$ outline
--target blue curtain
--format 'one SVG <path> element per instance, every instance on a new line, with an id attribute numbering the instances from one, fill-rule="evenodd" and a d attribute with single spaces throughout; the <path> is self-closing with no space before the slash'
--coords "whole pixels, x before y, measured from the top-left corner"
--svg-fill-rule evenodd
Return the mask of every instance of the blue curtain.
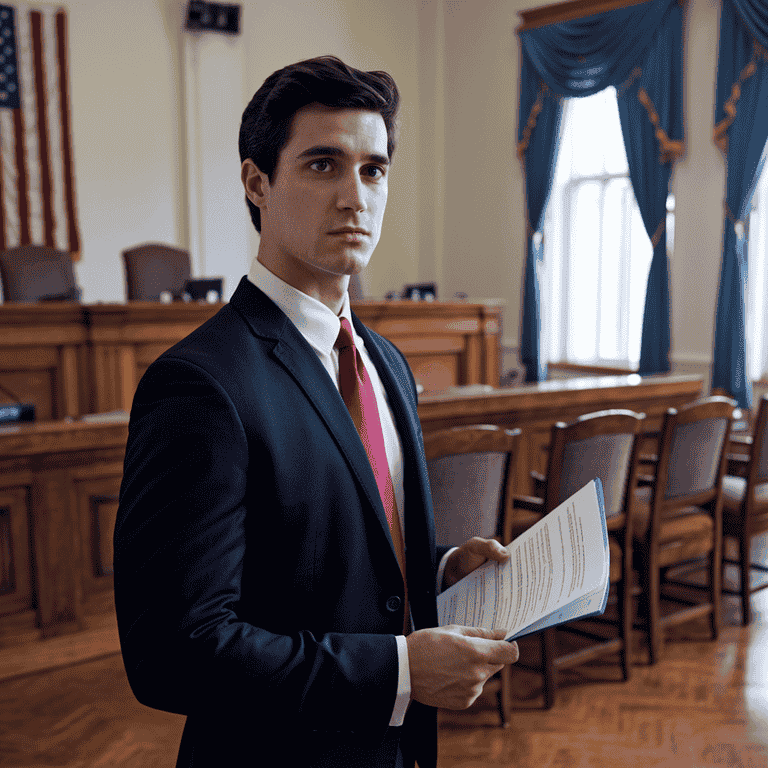
<path id="1" fill-rule="evenodd" d="M 540 301 L 537 265 L 541 258 L 540 230 L 551 185 L 563 97 L 591 96 L 612 84 L 618 90 L 622 129 L 629 159 L 630 175 L 645 225 L 655 245 L 643 326 L 641 373 L 669 371 L 669 309 L 668 266 L 663 234 L 669 178 L 673 161 L 682 153 L 682 15 L 678 0 L 654 0 L 643 4 L 520 33 L 522 56 L 518 134 L 518 153 L 526 175 L 527 245 L 521 338 L 521 358 L 526 367 L 526 381 L 541 381 L 547 373 L 540 356 Z"/>
<path id="2" fill-rule="evenodd" d="M 748 246 L 744 221 L 748 214 L 764 148 L 768 137 L 768 10 L 763 0 L 723 0 L 720 21 L 720 35 L 715 112 L 715 140 L 726 157 L 727 173 L 721 277 L 715 321 L 714 357 L 712 386 L 726 389 L 744 409 L 751 406 L 751 385 L 746 376 L 746 349 L 745 306 Z"/>

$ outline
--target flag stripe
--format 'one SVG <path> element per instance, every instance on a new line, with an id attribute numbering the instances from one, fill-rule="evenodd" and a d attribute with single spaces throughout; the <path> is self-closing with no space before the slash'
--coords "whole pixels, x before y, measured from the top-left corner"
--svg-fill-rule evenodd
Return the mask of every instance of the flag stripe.
<path id="1" fill-rule="evenodd" d="M 19 234 L 19 244 L 25 244 L 31 242 L 29 222 L 29 206 L 27 170 L 25 146 L 25 139 L 24 118 L 22 109 L 15 109 L 14 114 L 14 125 L 16 140 L 17 193 L 18 211 L 20 229 Z"/>
<path id="2" fill-rule="evenodd" d="M 43 57 L 43 44 L 42 17 L 40 11 L 32 11 L 30 15 L 31 35 L 36 101 L 38 118 L 37 127 L 40 168 L 40 199 L 43 210 L 44 232 L 44 245 L 51 247 L 55 245 L 53 234 L 54 226 L 52 203 L 51 165 L 48 138 L 48 123 L 46 105 L 46 87 Z"/>
<path id="3" fill-rule="evenodd" d="M 17 172 L 15 157 L 16 131 L 14 122 L 15 110 L 0 110 L 0 145 L 2 153 L 3 201 L 2 215 L 5 225 L 5 249 L 19 245 L 18 196 L 18 191 L 16 182 Z"/>
<path id="4" fill-rule="evenodd" d="M 60 250 L 69 251 L 66 204 L 64 197 L 63 162 L 60 111 L 60 90 L 58 70 L 57 34 L 55 8 L 45 8 L 43 12 L 43 34 L 45 42 L 44 48 L 46 80 L 46 97 L 48 104 L 48 139 L 51 164 L 52 203 L 54 228 L 54 247 Z"/>
<path id="5" fill-rule="evenodd" d="M 35 216 L 41 207 L 38 202 L 39 180 L 37 141 L 37 120 L 30 35 L 30 18 L 28 8 L 20 9 L 16 13 L 20 101 L 20 108 L 15 111 L 14 117 L 16 144 L 15 150 L 17 169 L 16 181 L 19 228 L 17 245 L 24 245 L 35 242 L 42 244 L 42 226 L 36 226 Z"/>
<path id="6" fill-rule="evenodd" d="M 67 214 L 69 249 L 75 259 L 79 258 L 80 252 L 80 241 L 75 204 L 74 183 L 68 84 L 67 74 L 68 70 L 67 19 L 64 11 L 58 11 L 56 17 L 58 66 L 58 76 L 60 92 L 60 109 L 65 195 Z"/>
<path id="7" fill-rule="evenodd" d="M 4 215 L 5 207 L 5 177 L 3 164 L 0 160 L 0 251 L 3 251 L 7 249 L 6 238 L 6 216 Z"/>
<path id="8" fill-rule="evenodd" d="M 0 6 L 0 91 L 18 95 L 19 108 L 13 109 L 10 96 L 6 108 L 0 107 L 0 250 L 33 243 L 68 251 L 78 259 L 81 245 L 77 217 L 68 76 L 67 15 L 64 8 L 18 2 L 12 6 Z M 18 85 L 7 78 L 18 77 Z"/>

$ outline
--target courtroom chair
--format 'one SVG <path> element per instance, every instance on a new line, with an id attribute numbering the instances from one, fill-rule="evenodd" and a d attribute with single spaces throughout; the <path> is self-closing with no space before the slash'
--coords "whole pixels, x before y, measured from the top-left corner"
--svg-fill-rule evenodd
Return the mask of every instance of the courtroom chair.
<path id="1" fill-rule="evenodd" d="M 506 545 L 505 532 L 508 528 L 515 481 L 515 467 L 521 444 L 521 429 L 510 430 L 491 425 L 477 425 L 451 428 L 424 434 L 424 442 L 434 513 L 437 544 L 442 545 L 460 545 L 472 537 L 495 538 Z M 501 670 L 498 703 L 502 725 L 508 728 L 512 703 L 510 667 L 506 666 Z"/>
<path id="2" fill-rule="evenodd" d="M 80 290 L 76 283 L 72 259 L 70 253 L 45 246 L 31 244 L 13 248 L 0 253 L 0 275 L 2 279 L 4 302 L 32 302 L 44 300 L 58 300 L 77 301 L 80 297 Z"/>
<path id="3" fill-rule="evenodd" d="M 515 497 L 514 505 L 546 515 L 592 480 L 598 477 L 602 484 L 610 552 L 611 609 L 607 614 L 548 628 L 539 634 L 541 664 L 517 664 L 543 675 L 544 701 L 546 709 L 553 707 L 560 672 L 609 655 L 619 654 L 623 680 L 631 677 L 633 616 L 632 607 L 633 575 L 632 524 L 640 456 L 641 434 L 645 416 L 629 410 L 617 409 L 583 415 L 568 425 L 560 421 L 552 426 L 547 474 L 539 478 L 542 497 Z M 596 630 L 609 625 L 613 628 L 610 633 Z"/>
<path id="4" fill-rule="evenodd" d="M 186 284 L 191 275 L 191 264 L 189 251 L 158 243 L 148 243 L 131 248 L 122 252 L 125 271 L 128 301 L 159 301 L 162 293 L 168 292 L 177 300 L 182 298 Z"/>
<path id="5" fill-rule="evenodd" d="M 738 558 L 734 559 L 724 555 L 723 560 L 724 569 L 727 564 L 738 565 L 740 570 L 740 582 L 738 590 L 723 586 L 723 593 L 740 595 L 742 607 L 742 625 L 748 625 L 752 619 L 750 595 L 768 587 L 768 579 L 753 585 L 750 579 L 752 572 L 768 573 L 768 564 L 752 562 L 752 539 L 768 531 L 768 395 L 764 395 L 759 401 L 749 454 L 743 457 L 734 456 L 728 465 L 728 473 L 723 480 L 723 537 L 734 539 L 738 549 Z M 742 458 L 744 462 L 743 469 L 738 466 Z"/>
<path id="6" fill-rule="evenodd" d="M 700 617 L 708 617 L 713 639 L 717 639 L 721 624 L 723 479 L 726 463 L 728 442 L 736 402 L 721 395 L 700 399 L 679 409 L 669 408 L 664 415 L 655 475 L 650 485 L 639 489 L 636 495 L 635 516 L 633 527 L 635 558 L 640 577 L 639 621 L 647 636 L 650 664 L 658 662 L 667 629 Z M 707 580 L 703 585 L 688 577 L 696 571 Z"/>

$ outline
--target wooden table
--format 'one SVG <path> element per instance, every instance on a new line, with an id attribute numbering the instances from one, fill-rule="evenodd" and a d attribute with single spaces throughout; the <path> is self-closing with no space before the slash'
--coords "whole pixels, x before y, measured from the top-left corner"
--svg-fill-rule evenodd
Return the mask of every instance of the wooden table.
<path id="1" fill-rule="evenodd" d="M 129 411 L 138 382 L 147 368 L 158 356 L 198 327 L 217 312 L 224 304 L 182 303 L 163 304 L 156 302 L 135 301 L 124 304 L 89 305 L 85 308 L 89 330 L 89 356 L 91 388 L 90 412 L 97 413 L 119 409 Z"/>
<path id="2" fill-rule="evenodd" d="M 676 407 L 695 400 L 702 395 L 703 381 L 699 376 L 673 375 L 646 376 L 630 375 L 555 380 L 503 389 L 480 386 L 454 388 L 441 393 L 420 395 L 418 410 L 423 432 L 427 432 L 454 426 L 474 424 L 492 424 L 512 428 L 521 427 L 524 448 L 517 464 L 517 493 L 531 495 L 533 491 L 530 470 L 545 473 L 551 427 L 557 421 L 569 422 L 581 415 L 607 409 L 627 409 L 646 414 L 646 427 L 648 431 L 660 430 L 664 411 L 669 407 Z"/>
<path id="3" fill-rule="evenodd" d="M 500 377 L 500 343 L 502 312 L 502 302 L 438 301 L 432 302 L 407 300 L 385 301 L 366 300 L 352 303 L 353 310 L 368 327 L 392 341 L 406 356 L 415 378 L 424 388 L 425 392 L 436 392 L 452 386 L 479 384 L 498 385 Z"/>
<path id="4" fill-rule="evenodd" d="M 127 436 L 126 417 L 114 423 L 93 423 L 54 421 L 0 427 L 0 646 L 82 630 L 87 615 L 113 611 L 112 539 Z"/>
<path id="5" fill-rule="evenodd" d="M 88 331 L 81 305 L 68 302 L 47 302 L 43 303 L 10 303 L 0 305 L 0 386 L 17 395 L 23 402 L 34 402 L 39 420 L 61 419 L 68 416 L 73 417 L 86 411 L 89 397 L 86 360 Z M 10 402 L 8 394 L 0 391 L 0 402 Z"/>
<path id="6" fill-rule="evenodd" d="M 129 410 L 138 380 L 150 362 L 213 315 L 223 304 L 138 302 L 84 305 L 70 302 L 0 303 L 0 385 L 25 402 L 35 403 L 37 420 L 53 420 L 122 408 Z M 9 402 L 12 398 L 0 389 L 0 402 Z"/>
<path id="7" fill-rule="evenodd" d="M 121 409 L 129 410 L 140 377 L 153 360 L 216 313 L 223 304 L 138 302 L 82 305 L 66 302 L 0 304 L 0 385 L 15 393 L 22 401 L 35 403 L 39 421 Z M 429 393 L 449 386 L 479 383 L 498 385 L 500 372 L 501 305 L 464 302 L 366 301 L 353 304 L 353 309 L 367 325 L 393 341 L 405 353 L 417 379 Z M 0 391 L 0 403 L 12 399 Z"/>

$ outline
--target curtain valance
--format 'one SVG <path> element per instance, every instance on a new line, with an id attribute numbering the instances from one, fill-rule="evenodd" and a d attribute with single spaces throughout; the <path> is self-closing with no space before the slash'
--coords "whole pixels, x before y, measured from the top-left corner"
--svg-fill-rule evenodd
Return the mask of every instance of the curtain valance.
<path id="1" fill-rule="evenodd" d="M 672 163 L 683 154 L 682 109 L 682 11 L 678 0 L 654 0 L 643 4 L 520 32 L 521 50 L 520 109 L 518 119 L 518 155 L 525 171 L 527 248 L 521 338 L 521 358 L 526 367 L 526 380 L 539 382 L 546 374 L 539 350 L 540 324 L 539 284 L 536 266 L 542 257 L 541 236 L 533 236 L 541 229 L 553 174 L 563 97 L 588 96 L 612 84 L 617 90 L 621 122 L 630 168 L 630 175 L 643 220 L 654 247 L 643 326 L 640 373 L 669 371 L 669 331 L 668 268 L 664 232 L 668 186 Z"/>

